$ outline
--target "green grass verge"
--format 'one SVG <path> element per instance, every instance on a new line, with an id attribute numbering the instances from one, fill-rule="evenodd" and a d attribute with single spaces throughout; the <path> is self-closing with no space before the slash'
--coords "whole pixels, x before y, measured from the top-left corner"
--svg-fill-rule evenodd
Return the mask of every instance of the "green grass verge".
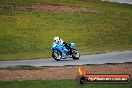
<path id="1" fill-rule="evenodd" d="M 34 66 L 22 65 L 16 65 L 18 66 L 13 66 L 2 68 L 0 68 L 0 70 L 37 70 L 42 69 Z"/>
<path id="2" fill-rule="evenodd" d="M 75 80 L 42 80 L 44 81 L 40 80 L 39 81 L 37 80 L 35 81 L 0 81 L 0 88 L 130 88 L 131 85 L 132 87 L 132 82 L 129 84 L 92 84 L 78 85 Z"/>
<path id="3" fill-rule="evenodd" d="M 5 0 L 5 2 L 24 3 L 36 3 L 40 2 L 57 5 L 66 5 L 84 7 L 98 11 L 94 13 L 83 13 L 85 14 L 79 13 L 69 14 L 59 13 L 55 13 L 39 11 L 32 11 L 28 10 L 26 11 L 20 10 L 16 10 L 9 8 L 0 8 L 0 60 L 10 60 L 23 59 L 27 59 L 46 58 L 51 57 L 51 53 L 50 49 L 52 45 L 53 39 L 55 36 L 59 36 L 64 40 L 67 42 L 74 42 L 76 43 L 76 47 L 81 53 L 82 54 L 87 54 L 104 52 L 108 51 L 121 50 L 132 49 L 132 14 L 131 5 L 113 3 L 109 3 L 101 2 L 98 0 L 93 2 L 92 0 L 86 0 L 82 1 L 78 0 L 70 0 L 72 1 L 66 0 Z"/>

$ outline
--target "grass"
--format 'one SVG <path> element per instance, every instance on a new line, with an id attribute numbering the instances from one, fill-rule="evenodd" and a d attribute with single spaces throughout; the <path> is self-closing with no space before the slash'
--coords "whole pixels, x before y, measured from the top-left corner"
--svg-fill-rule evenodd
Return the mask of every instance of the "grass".
<path id="1" fill-rule="evenodd" d="M 27 59 L 46 58 L 51 57 L 51 51 L 50 49 L 52 45 L 53 39 L 56 36 L 60 36 L 64 41 L 69 42 L 74 42 L 76 43 L 76 47 L 80 52 L 82 54 L 88 54 L 104 52 L 108 51 L 121 50 L 132 49 L 132 14 L 131 5 L 114 3 L 102 2 L 98 0 L 93 2 L 92 0 L 86 0 L 82 1 L 78 0 L 70 0 L 72 1 L 66 0 L 3 0 L 3 2 L 16 3 L 45 3 L 57 5 L 67 5 L 81 7 L 86 7 L 86 8 L 95 10 L 98 12 L 92 13 L 77 13 L 71 14 L 57 13 L 38 11 L 33 11 L 27 10 L 25 11 L 21 10 L 17 10 L 9 8 L 0 8 L 0 60 L 12 60 Z"/>
<path id="2" fill-rule="evenodd" d="M 42 69 L 34 66 L 24 65 L 18 65 L 16 66 L 11 66 L 3 68 L 0 68 L 0 70 L 37 70 Z"/>
<path id="3" fill-rule="evenodd" d="M 130 86 L 132 85 L 132 81 L 130 84 L 91 84 L 79 85 L 74 81 L 76 80 L 36 80 L 34 81 L 0 81 L 0 87 L 3 88 L 130 88 Z"/>

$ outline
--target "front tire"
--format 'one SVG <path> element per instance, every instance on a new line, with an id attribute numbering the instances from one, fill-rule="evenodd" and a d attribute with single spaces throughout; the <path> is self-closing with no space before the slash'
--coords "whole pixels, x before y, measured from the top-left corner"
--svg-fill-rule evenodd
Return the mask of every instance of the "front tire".
<path id="1" fill-rule="evenodd" d="M 72 52 L 72 57 L 74 60 L 78 60 L 80 56 L 80 54 L 75 48 Z"/>
<path id="2" fill-rule="evenodd" d="M 52 53 L 52 57 L 57 61 L 59 61 L 61 58 L 61 52 L 57 51 L 53 51 Z"/>

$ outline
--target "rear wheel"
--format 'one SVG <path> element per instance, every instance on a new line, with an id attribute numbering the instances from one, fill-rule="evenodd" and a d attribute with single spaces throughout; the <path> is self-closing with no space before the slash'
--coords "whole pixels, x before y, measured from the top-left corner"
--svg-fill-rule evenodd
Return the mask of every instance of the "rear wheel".
<path id="1" fill-rule="evenodd" d="M 52 53 L 52 57 L 57 61 L 59 61 L 61 58 L 61 52 L 57 51 L 53 51 Z"/>
<path id="2" fill-rule="evenodd" d="M 80 56 L 80 53 L 75 49 L 73 49 L 72 53 L 72 57 L 74 60 L 78 60 Z"/>
<path id="3" fill-rule="evenodd" d="M 83 76 L 78 76 L 78 78 L 76 80 L 78 84 L 84 84 L 86 82 L 86 78 Z"/>

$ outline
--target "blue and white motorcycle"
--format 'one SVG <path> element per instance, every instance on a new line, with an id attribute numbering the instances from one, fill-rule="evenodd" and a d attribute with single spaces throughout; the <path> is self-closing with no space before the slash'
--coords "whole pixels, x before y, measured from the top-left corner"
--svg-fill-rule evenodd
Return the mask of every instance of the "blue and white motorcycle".
<path id="1" fill-rule="evenodd" d="M 51 49 L 52 51 L 52 57 L 57 61 L 62 60 L 60 59 L 73 58 L 74 60 L 78 60 L 80 56 L 80 54 L 75 48 L 74 50 L 75 43 L 71 43 L 68 45 L 72 48 L 72 52 L 69 51 L 64 45 L 60 45 L 55 43 L 53 43 L 53 45 Z"/>

